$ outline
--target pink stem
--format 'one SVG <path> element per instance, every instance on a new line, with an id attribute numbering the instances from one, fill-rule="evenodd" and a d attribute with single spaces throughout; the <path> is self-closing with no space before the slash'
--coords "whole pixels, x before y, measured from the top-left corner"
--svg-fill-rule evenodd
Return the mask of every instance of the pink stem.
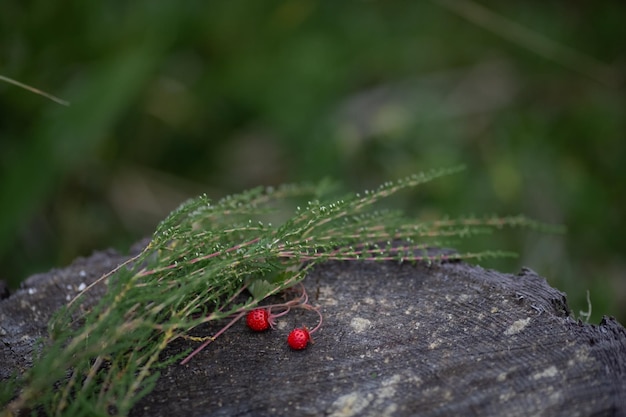
<path id="1" fill-rule="evenodd" d="M 310 310 L 314 310 L 320 318 L 318 325 L 314 329 L 309 332 L 312 333 L 316 331 L 321 327 L 323 318 L 318 309 L 308 304 L 308 295 L 304 286 L 301 283 L 302 293 L 297 299 L 294 299 L 285 303 L 267 305 L 260 308 L 270 309 L 280 307 L 286 309 L 280 313 L 273 315 L 273 317 L 279 317 L 288 313 L 292 307 L 301 307 Z M 185 358 L 181 361 L 180 365 L 184 365 L 187 363 L 196 355 L 238 321 L 249 311 L 249 308 L 236 314 L 233 319 L 213 336 L 204 342 Z"/>
<path id="2" fill-rule="evenodd" d="M 290 308 L 288 305 L 285 310 L 280 313 L 274 314 L 271 313 L 271 307 L 267 310 L 270 311 L 271 318 L 275 318 L 283 316 L 289 313 L 290 309 Z"/>
<path id="3" fill-rule="evenodd" d="M 183 365 L 190 361 L 195 355 L 201 351 L 213 341 L 244 316 L 248 312 L 244 311 L 236 316 L 226 325 L 212 337 L 207 340 L 184 359 L 182 360 L 180 364 Z"/>

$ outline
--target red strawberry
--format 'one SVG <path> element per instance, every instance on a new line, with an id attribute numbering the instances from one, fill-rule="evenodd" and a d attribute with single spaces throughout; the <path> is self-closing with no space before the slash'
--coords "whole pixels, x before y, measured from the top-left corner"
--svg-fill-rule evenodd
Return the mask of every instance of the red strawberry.
<path id="1" fill-rule="evenodd" d="M 254 331 L 258 332 L 267 330 L 270 326 L 269 313 L 266 309 L 258 308 L 260 309 L 255 309 L 249 312 L 247 315 L 246 321 L 249 328 Z"/>
<path id="2" fill-rule="evenodd" d="M 306 328 L 295 328 L 289 335 L 287 341 L 290 347 L 295 350 L 301 350 L 306 348 L 308 344 L 311 339 L 309 332 Z"/>

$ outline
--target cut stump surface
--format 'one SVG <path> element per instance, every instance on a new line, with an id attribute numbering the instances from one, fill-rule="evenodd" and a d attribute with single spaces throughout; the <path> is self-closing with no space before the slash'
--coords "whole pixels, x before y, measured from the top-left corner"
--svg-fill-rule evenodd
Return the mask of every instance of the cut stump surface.
<path id="1" fill-rule="evenodd" d="M 250 332 L 242 320 L 185 365 L 173 364 L 163 371 L 154 391 L 140 401 L 130 414 L 136 416 L 446 416 L 451 415 L 506 416 L 626 416 L 626 329 L 609 316 L 596 326 L 572 319 L 564 294 L 550 287 L 545 280 L 528 268 L 513 276 L 458 262 L 403 264 L 388 262 L 329 262 L 315 269 L 304 281 L 313 305 L 319 305 L 326 321 L 320 330 L 313 335 L 315 343 L 303 351 L 293 351 L 285 344 L 288 333 L 295 327 L 317 325 L 316 313 L 298 309 L 279 319 L 276 329 L 261 333 Z M 0 302 L 0 376 L 1 380 L 28 368 L 36 338 L 46 335 L 46 325 L 51 313 L 91 282 L 124 260 L 120 254 L 108 250 L 77 261 L 67 268 L 31 277 L 20 290 Z M 165 357 L 196 347 L 193 341 L 178 339 L 164 351 Z M 220 324 L 195 328 L 196 337 L 215 334 Z M 96 299 L 102 290 L 90 293 Z"/>

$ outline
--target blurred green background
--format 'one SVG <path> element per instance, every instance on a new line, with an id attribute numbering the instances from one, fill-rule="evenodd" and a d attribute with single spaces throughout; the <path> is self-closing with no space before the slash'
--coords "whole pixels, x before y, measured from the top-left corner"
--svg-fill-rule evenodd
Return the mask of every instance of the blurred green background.
<path id="1" fill-rule="evenodd" d="M 392 202 L 419 217 L 472 214 L 525 214 L 538 220 L 566 225 L 569 232 L 561 237 L 517 230 L 471 241 L 469 248 L 492 248 L 518 251 L 520 258 L 481 263 L 510 273 L 524 265 L 533 268 L 566 294 L 574 313 L 587 309 L 586 290 L 590 290 L 594 322 L 607 313 L 626 323 L 625 239 L 626 173 L 625 72 L 626 4 L 622 2 L 556 2 L 435 0 L 429 1 L 186 1 L 160 0 L 91 2 L 63 1 L 4 2 L 0 16 L 0 74 L 33 86 L 72 102 L 69 108 L 7 83 L 0 83 L 0 278 L 16 287 L 27 275 L 66 265 L 75 258 L 109 246 L 124 250 L 150 232 L 167 213 L 188 197 L 204 192 L 215 198 L 253 186 L 332 178 L 354 192 L 422 170 L 466 164 L 466 172 L 439 180 Z"/>

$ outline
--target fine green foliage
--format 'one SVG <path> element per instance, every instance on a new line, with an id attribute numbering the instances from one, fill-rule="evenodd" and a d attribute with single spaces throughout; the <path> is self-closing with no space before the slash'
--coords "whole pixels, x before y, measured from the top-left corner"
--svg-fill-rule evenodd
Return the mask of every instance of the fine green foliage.
<path id="1" fill-rule="evenodd" d="M 482 251 L 442 255 L 429 254 L 424 249 L 449 244 L 452 239 L 459 239 L 506 226 L 543 227 L 536 222 L 520 217 L 446 219 L 428 222 L 416 222 L 403 217 L 401 213 L 372 209 L 374 203 L 394 193 L 458 171 L 458 168 L 425 173 L 383 185 L 376 190 L 329 202 L 322 197 L 326 186 L 284 186 L 277 188 L 258 188 L 225 198 L 214 204 L 205 195 L 185 202 L 159 225 L 147 247 L 138 255 L 92 284 L 107 285 L 109 290 L 97 305 L 85 312 L 79 295 L 49 323 L 51 340 L 29 373 L 18 381 L 19 394 L 7 406 L 6 415 L 14 415 L 25 408 L 42 410 L 49 415 L 85 416 L 106 415 L 127 415 L 133 405 L 152 388 L 162 368 L 177 361 L 182 357 L 163 357 L 162 352 L 175 339 L 188 338 L 188 332 L 198 325 L 239 314 L 252 308 L 267 297 L 299 283 L 313 266 L 326 260 L 363 260 L 436 261 L 443 258 L 472 259 L 511 254 L 498 251 Z M 296 209 L 293 216 L 277 227 L 258 219 L 280 200 L 304 194 L 313 196 L 307 205 Z"/>

